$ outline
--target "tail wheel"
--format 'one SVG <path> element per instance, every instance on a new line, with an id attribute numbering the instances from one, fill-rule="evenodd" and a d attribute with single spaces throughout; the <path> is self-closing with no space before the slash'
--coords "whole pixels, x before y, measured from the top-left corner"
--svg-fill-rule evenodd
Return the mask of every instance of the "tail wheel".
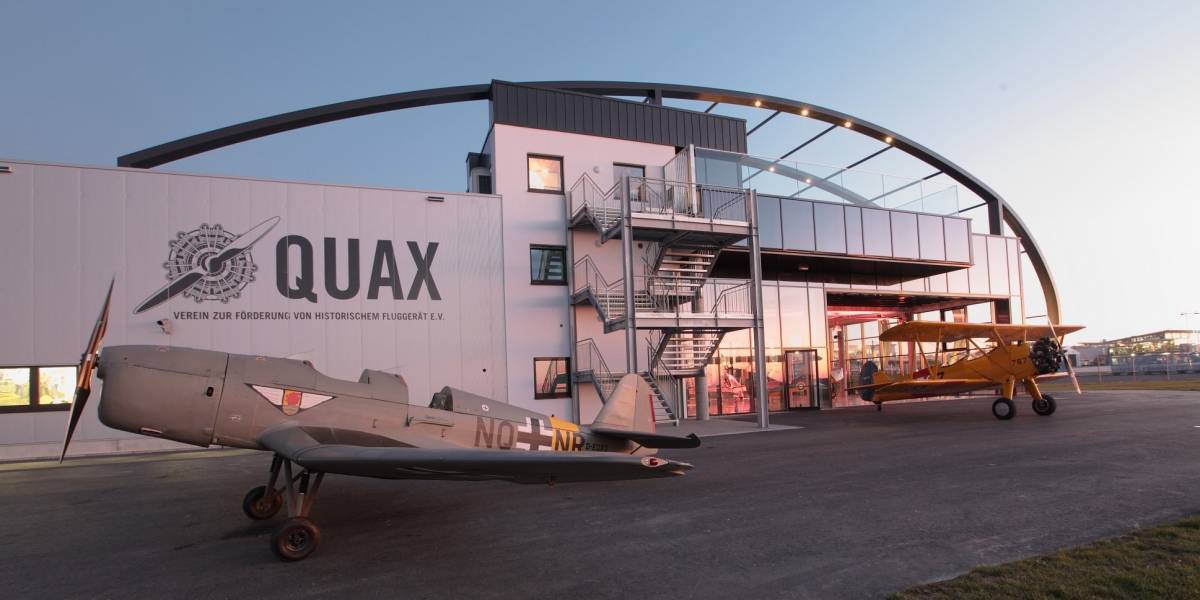
<path id="1" fill-rule="evenodd" d="M 1047 394 L 1042 394 L 1042 400 L 1033 399 L 1032 407 L 1035 413 L 1041 416 L 1048 416 L 1054 413 L 1056 409 L 1056 403 L 1054 398 Z"/>
<path id="2" fill-rule="evenodd" d="M 1016 406 L 1011 400 L 1004 398 L 997 398 L 992 405 L 992 410 L 993 414 L 997 419 L 1004 420 L 1012 419 L 1016 413 Z"/>

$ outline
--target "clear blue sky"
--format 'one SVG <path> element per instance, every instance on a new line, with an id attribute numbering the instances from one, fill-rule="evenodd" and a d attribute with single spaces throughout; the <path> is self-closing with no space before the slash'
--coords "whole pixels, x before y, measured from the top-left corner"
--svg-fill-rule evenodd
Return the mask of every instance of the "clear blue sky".
<path id="1" fill-rule="evenodd" d="M 1090 325 L 1080 339 L 1096 339 L 1200 323 L 1178 315 L 1200 306 L 1200 2 L 1101 2 L 644 2 L 436 3 L 360 2 L 20 2 L 0 1 L 0 157 L 113 166 L 117 155 L 201 131 L 293 109 L 390 92 L 497 80 L 604 79 L 664 81 L 748 90 L 814 102 L 874 121 L 922 142 L 981 177 L 1018 210 L 1047 255 L 1063 295 L 1065 320 Z M 486 106 L 478 103 L 373 116 L 279 135 L 173 163 L 168 170 L 439 189 L 463 188 L 463 154 L 478 147 L 486 126 Z M 803 160 L 834 163 L 855 157 L 836 144 L 806 150 Z M 786 125 L 753 141 L 765 148 L 783 148 L 799 130 Z"/>

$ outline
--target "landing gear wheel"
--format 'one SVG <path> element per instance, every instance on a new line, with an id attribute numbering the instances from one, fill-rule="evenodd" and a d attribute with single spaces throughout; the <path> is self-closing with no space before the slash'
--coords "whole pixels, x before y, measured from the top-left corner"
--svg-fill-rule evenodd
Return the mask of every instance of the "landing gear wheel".
<path id="1" fill-rule="evenodd" d="M 277 557 L 285 561 L 297 561 L 305 559 L 316 550 L 320 542 L 320 530 L 307 518 L 298 517 L 288 519 L 273 532 L 271 538 L 271 548 Z"/>
<path id="2" fill-rule="evenodd" d="M 283 504 L 283 495 L 276 491 L 268 497 L 266 486 L 259 486 L 250 490 L 244 497 L 242 507 L 244 513 L 250 518 L 256 520 L 264 520 L 269 519 L 279 512 Z"/>
<path id="3" fill-rule="evenodd" d="M 877 408 L 877 412 L 881 412 L 882 410 L 882 403 L 880 402 L 876 402 L 875 404 Z"/>
<path id="4" fill-rule="evenodd" d="M 1054 398 L 1047 394 L 1042 394 L 1042 400 L 1033 399 L 1032 407 L 1035 413 L 1041 416 L 1048 416 L 1053 414 L 1056 409 L 1056 403 Z"/>
<path id="5" fill-rule="evenodd" d="M 1008 420 L 1014 417 L 1016 412 L 1016 406 L 1012 401 L 1002 397 L 996 399 L 992 406 L 993 415 L 998 419 L 1003 420 Z"/>

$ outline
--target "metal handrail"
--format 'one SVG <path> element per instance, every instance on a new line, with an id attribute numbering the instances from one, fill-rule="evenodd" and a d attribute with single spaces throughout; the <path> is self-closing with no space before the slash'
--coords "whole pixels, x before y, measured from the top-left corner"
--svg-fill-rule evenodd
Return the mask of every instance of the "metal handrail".
<path id="1" fill-rule="evenodd" d="M 655 336 L 653 335 L 647 338 L 647 374 L 656 381 L 660 392 L 665 399 L 673 415 L 679 415 L 679 405 L 675 387 L 676 375 L 660 360 L 653 360 L 656 348 L 654 341 Z M 660 343 L 665 336 L 660 331 L 658 338 Z M 668 383 L 663 385 L 664 380 Z"/>
<path id="2" fill-rule="evenodd" d="M 714 300 L 712 312 L 715 316 L 723 305 L 727 310 L 734 293 L 745 294 L 745 298 L 736 298 L 740 302 L 737 308 L 743 308 L 747 309 L 743 311 L 726 310 L 723 312 L 752 312 L 751 307 L 750 289 L 751 281 L 746 282 L 730 287 L 720 292 Z"/>
<path id="3" fill-rule="evenodd" d="M 606 401 L 609 396 L 618 384 L 619 378 L 613 375 L 594 340 L 590 337 L 577 342 L 576 349 L 577 360 L 579 364 L 576 368 L 576 372 L 590 371 L 592 375 L 592 380 L 601 394 L 602 400 Z M 588 368 L 582 368 L 585 364 Z"/>

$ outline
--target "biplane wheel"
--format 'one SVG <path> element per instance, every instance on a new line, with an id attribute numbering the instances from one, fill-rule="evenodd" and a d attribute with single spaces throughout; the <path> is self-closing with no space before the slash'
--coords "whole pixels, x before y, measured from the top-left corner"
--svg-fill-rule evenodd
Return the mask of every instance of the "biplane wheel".
<path id="1" fill-rule="evenodd" d="M 270 498 L 266 498 L 266 486 L 259 486 L 252 489 L 244 496 L 242 508 L 244 513 L 250 518 L 256 520 L 263 520 L 271 518 L 281 509 L 283 502 L 282 493 L 274 492 Z"/>
<path id="2" fill-rule="evenodd" d="M 1041 416 L 1048 416 L 1053 414 L 1056 409 L 1056 403 L 1054 398 L 1047 394 L 1042 394 L 1042 400 L 1033 399 L 1032 406 L 1035 413 Z"/>
<path id="3" fill-rule="evenodd" d="M 1003 420 L 1008 420 L 1014 417 L 1016 413 L 1016 405 L 1010 400 L 1002 397 L 996 399 L 992 406 L 993 415 L 998 419 Z"/>
<path id="4" fill-rule="evenodd" d="M 299 561 L 308 557 L 316 550 L 320 542 L 320 531 L 313 522 L 306 518 L 297 517 L 289 519 L 275 529 L 271 537 L 271 547 L 276 556 L 285 561 Z"/>

